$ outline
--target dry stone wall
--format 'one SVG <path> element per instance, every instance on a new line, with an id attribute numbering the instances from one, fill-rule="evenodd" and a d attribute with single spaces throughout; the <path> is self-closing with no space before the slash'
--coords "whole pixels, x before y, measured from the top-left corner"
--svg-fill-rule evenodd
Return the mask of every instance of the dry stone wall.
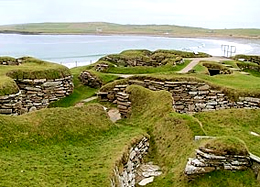
<path id="1" fill-rule="evenodd" d="M 184 173 L 189 177 L 187 178 L 192 179 L 198 176 L 217 170 L 233 170 L 231 171 L 242 170 L 251 169 L 254 171 L 256 179 L 260 182 L 260 158 L 250 153 L 247 155 L 225 155 L 219 156 L 214 150 L 205 148 L 204 147 L 200 147 L 196 152 L 196 157 L 194 158 L 189 158 L 185 168 Z"/>
<path id="2" fill-rule="evenodd" d="M 196 157 L 194 158 L 189 158 L 185 170 L 185 174 L 189 176 L 190 177 L 194 177 L 194 176 L 203 174 L 211 172 L 217 170 L 245 170 L 251 166 L 251 163 L 249 155 L 248 156 L 234 155 L 226 155 L 220 156 L 216 154 L 215 154 L 214 150 L 209 149 L 202 147 L 197 150 L 196 151 Z"/>
<path id="3" fill-rule="evenodd" d="M 0 114 L 10 114 L 19 115 L 31 111 L 38 110 L 42 108 L 46 108 L 50 102 L 59 100 L 61 98 L 65 97 L 69 95 L 73 92 L 73 87 L 72 76 L 67 77 L 58 79 L 33 79 L 35 80 L 29 79 L 25 79 L 15 80 L 20 90 L 19 93 L 5 96 L 0 96 Z"/>
<path id="4" fill-rule="evenodd" d="M 2 96 L 0 96 L 0 114 L 8 114 L 6 115 L 15 114 L 19 114 L 21 112 L 22 106 L 22 95 L 20 90 L 17 94 L 13 94 Z"/>
<path id="5" fill-rule="evenodd" d="M 18 65 L 22 64 L 22 60 L 21 59 L 17 59 L 9 60 L 11 59 L 7 60 L 9 59 L 6 60 L 0 59 L 0 65 Z"/>
<path id="6" fill-rule="evenodd" d="M 144 156 L 147 154 L 149 147 L 149 138 L 147 137 L 143 137 L 140 141 L 131 148 L 127 154 L 126 158 L 125 158 L 120 161 L 123 166 L 123 167 L 122 171 L 119 171 L 119 166 L 114 167 L 114 176 L 111 180 L 111 187 L 134 187 L 136 183 L 137 172 L 137 168 L 143 163 Z"/>
<path id="7" fill-rule="evenodd" d="M 79 78 L 83 84 L 89 86 L 93 88 L 98 88 L 102 86 L 102 83 L 100 79 L 99 78 L 88 71 L 84 71 L 80 74 Z"/>
<path id="8" fill-rule="evenodd" d="M 131 112 L 131 103 L 129 98 L 129 94 L 121 92 L 118 92 L 116 96 L 116 101 L 117 107 L 122 118 L 126 118 L 130 116 Z"/>
<path id="9" fill-rule="evenodd" d="M 164 90 L 169 91 L 172 95 L 174 100 L 173 107 L 176 112 L 183 113 L 189 113 L 210 111 L 233 108 L 237 108 L 260 109 L 260 98 L 246 97 L 239 97 L 239 100 L 236 102 L 231 101 L 226 94 L 218 90 L 214 89 L 209 85 L 205 83 L 199 82 L 195 82 L 183 81 L 179 82 L 161 81 L 155 81 L 147 79 L 148 80 L 128 80 L 128 85 L 116 85 L 112 88 L 106 92 L 101 92 L 99 95 L 100 100 L 108 101 L 116 103 L 117 99 L 116 95 L 120 92 L 125 92 L 127 86 L 132 84 L 139 85 L 154 91 Z"/>

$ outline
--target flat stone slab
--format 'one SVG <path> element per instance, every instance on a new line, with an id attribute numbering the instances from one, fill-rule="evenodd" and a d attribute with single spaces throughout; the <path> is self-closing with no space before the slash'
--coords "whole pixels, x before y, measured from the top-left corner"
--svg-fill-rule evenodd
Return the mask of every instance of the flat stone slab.
<path id="1" fill-rule="evenodd" d="M 82 101 L 82 102 L 86 103 L 96 99 L 99 97 L 95 96 L 93 97 L 91 97 Z"/>
<path id="2" fill-rule="evenodd" d="M 256 133 L 251 131 L 250 134 L 255 136 L 259 137 L 260 135 Z"/>
<path id="3" fill-rule="evenodd" d="M 240 74 L 246 75 L 250 75 L 250 73 L 246 72 L 240 72 Z"/>
<path id="4" fill-rule="evenodd" d="M 144 186 L 149 183 L 153 182 L 154 178 L 155 177 L 148 177 L 150 178 L 146 178 L 141 181 L 138 183 L 140 186 Z"/>
<path id="5" fill-rule="evenodd" d="M 121 114 L 120 114 L 118 109 L 114 108 L 113 108 L 109 110 L 108 113 L 109 116 L 112 122 L 116 122 L 117 120 L 121 119 Z"/>

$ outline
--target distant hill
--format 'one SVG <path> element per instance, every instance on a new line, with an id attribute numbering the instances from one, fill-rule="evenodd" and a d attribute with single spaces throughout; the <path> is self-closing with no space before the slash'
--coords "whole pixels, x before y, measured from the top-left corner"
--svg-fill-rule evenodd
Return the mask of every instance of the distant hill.
<path id="1" fill-rule="evenodd" d="M 260 29 L 209 29 L 193 27 L 189 27 L 172 25 L 123 25 L 110 23 L 100 22 L 89 22 L 83 23 L 39 23 L 21 24 L 0 26 L 0 33 L 8 33 L 31 34 L 125 34 L 148 35 L 164 36 L 175 37 L 214 37 L 243 38 L 247 38 L 260 39 Z"/>

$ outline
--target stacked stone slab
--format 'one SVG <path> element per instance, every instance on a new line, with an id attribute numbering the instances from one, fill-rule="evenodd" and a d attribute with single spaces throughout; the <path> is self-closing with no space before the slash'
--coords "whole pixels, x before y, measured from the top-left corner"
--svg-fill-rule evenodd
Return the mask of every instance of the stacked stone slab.
<path id="1" fill-rule="evenodd" d="M 100 79 L 99 78 L 88 71 L 84 71 L 80 74 L 79 78 L 83 84 L 89 86 L 93 88 L 98 88 L 102 86 L 102 83 Z"/>
<path id="2" fill-rule="evenodd" d="M 122 92 L 118 92 L 116 96 L 116 99 L 117 107 L 122 118 L 126 118 L 130 116 L 131 112 L 131 103 L 129 99 L 129 94 Z"/>
<path id="3" fill-rule="evenodd" d="M 13 60 L 5 60 L 7 61 L 0 60 L 0 65 L 19 65 L 23 62 L 22 61 L 21 59 L 15 59 Z"/>
<path id="4" fill-rule="evenodd" d="M 245 170 L 250 167 L 251 167 L 251 163 L 249 155 L 230 155 L 224 154 L 220 156 L 213 150 L 202 147 L 197 150 L 196 151 L 196 157 L 194 158 L 189 158 L 185 170 L 185 174 L 192 178 L 192 177 L 211 172 L 217 170 Z"/>
<path id="5" fill-rule="evenodd" d="M 12 94 L 3 96 L 0 96 L 0 114 L 8 114 L 6 115 L 15 114 L 19 114 L 21 112 L 22 106 L 22 96 L 21 91 L 16 94 Z"/>
<path id="6" fill-rule="evenodd" d="M 133 146 L 128 152 L 126 158 L 122 158 L 119 162 L 123 165 L 123 170 L 119 172 L 119 165 L 115 166 L 114 172 L 114 176 L 111 180 L 111 186 L 114 187 L 134 187 L 136 183 L 136 175 L 137 169 L 143 162 L 144 157 L 147 153 L 149 148 L 149 138 L 145 137 L 142 138 L 142 139 L 138 141 L 138 143 Z"/>
<path id="7" fill-rule="evenodd" d="M 260 98 L 246 97 L 239 97 L 239 101 L 235 102 L 228 98 L 226 94 L 218 90 L 214 89 L 209 85 L 205 83 L 201 82 L 183 81 L 178 82 L 164 81 L 156 81 L 147 79 L 145 80 L 128 80 L 128 84 L 124 85 L 116 85 L 112 88 L 106 92 L 101 92 L 103 100 L 115 102 L 117 93 L 120 92 L 125 92 L 127 85 L 139 85 L 154 91 L 164 90 L 169 91 L 172 95 L 174 100 L 173 107 L 176 112 L 183 113 L 191 113 L 217 110 L 233 108 L 237 108 L 260 109 Z"/>
<path id="8" fill-rule="evenodd" d="M 109 67 L 109 65 L 108 64 L 100 63 L 96 65 L 95 68 L 96 71 L 102 72 L 106 71 Z"/>
<path id="9" fill-rule="evenodd" d="M 69 95 L 73 92 L 73 86 L 72 77 L 68 75 L 68 77 L 57 79 L 23 79 L 15 80 L 20 90 L 19 93 L 4 96 L 0 96 L 0 114 L 13 114 L 17 115 L 25 113 L 31 111 L 38 110 L 42 108 L 46 108 L 50 102 L 59 100 L 61 98 L 65 97 Z"/>

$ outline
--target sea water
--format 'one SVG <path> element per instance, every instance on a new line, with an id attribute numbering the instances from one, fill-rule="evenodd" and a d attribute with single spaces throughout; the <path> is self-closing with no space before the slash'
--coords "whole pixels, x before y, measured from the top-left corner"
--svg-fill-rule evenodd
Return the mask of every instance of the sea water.
<path id="1" fill-rule="evenodd" d="M 223 45 L 236 46 L 236 54 L 260 54 L 260 42 L 252 40 L 237 40 L 231 42 L 227 40 L 205 39 L 179 38 L 161 37 L 139 36 L 134 36 L 114 35 L 110 36 L 88 35 L 27 35 L 5 34 L 0 34 L 0 56 L 9 56 L 16 57 L 29 56 L 53 62 L 62 64 L 70 68 L 76 66 L 87 65 L 96 61 L 101 57 L 110 54 L 119 53 L 124 50 L 131 49 L 146 49 L 150 50 L 165 49 L 171 49 L 198 52 L 205 52 L 215 56 L 223 56 L 224 54 L 221 47 Z"/>

